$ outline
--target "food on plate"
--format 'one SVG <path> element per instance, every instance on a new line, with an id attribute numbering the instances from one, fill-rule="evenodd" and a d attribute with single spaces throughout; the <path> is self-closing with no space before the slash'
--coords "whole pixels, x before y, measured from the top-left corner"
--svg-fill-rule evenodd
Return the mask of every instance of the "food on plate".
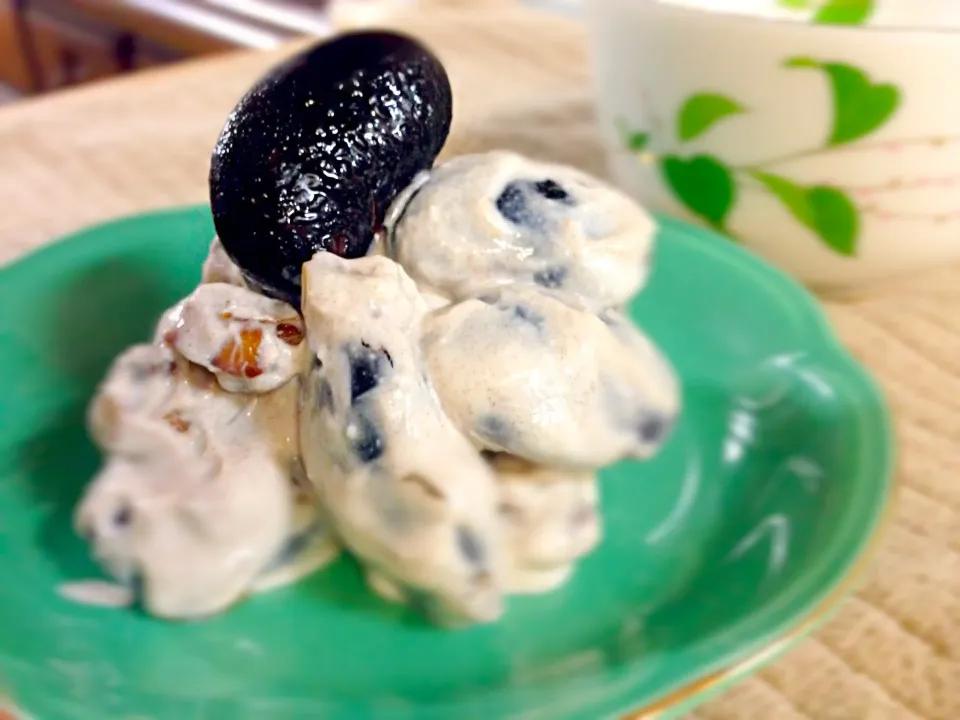
<path id="1" fill-rule="evenodd" d="M 104 569 L 151 613 L 168 618 L 197 618 L 219 612 L 249 594 L 292 582 L 330 562 L 342 548 L 363 566 L 371 592 L 416 608 L 444 627 L 499 619 L 511 594 L 548 592 L 560 586 L 603 537 L 597 471 L 622 459 L 646 460 L 668 440 L 681 408 L 680 388 L 670 364 L 649 338 L 627 320 L 622 307 L 642 288 L 651 269 L 654 222 L 621 192 L 577 170 L 499 150 L 433 164 L 450 129 L 450 89 L 440 61 L 411 38 L 384 32 L 360 32 L 315 47 L 274 70 L 246 95 L 228 119 L 211 161 L 211 201 L 217 230 L 196 289 L 162 315 L 151 342 L 128 349 L 113 362 L 90 407 L 89 428 L 106 459 L 76 508 L 76 525 Z M 100 585 L 75 585 L 62 593 L 79 599 L 105 595 Z M 108 592 L 104 604 L 118 605 L 122 593 Z"/>
<path id="2" fill-rule="evenodd" d="M 452 622 L 494 620 L 502 611 L 502 555 L 496 513 L 496 487 L 493 474 L 479 454 L 443 412 L 419 347 L 420 324 L 427 309 L 413 282 L 393 260 L 376 256 L 347 260 L 321 252 L 304 266 L 303 309 L 313 360 L 301 408 L 301 444 L 305 468 L 340 537 L 380 580 L 376 588 L 388 582 L 402 595 L 417 594 L 419 603 L 432 615 Z"/>
<path id="3" fill-rule="evenodd" d="M 535 161 L 505 150 L 455 157 L 419 179 L 407 200 L 388 221 L 390 237 L 397 258 L 418 284 L 457 300 L 475 296 L 491 286 L 522 284 L 549 290 L 569 302 L 596 310 L 623 305 L 640 290 L 647 277 L 655 227 L 651 216 L 624 194 L 575 168 Z"/>
<path id="4" fill-rule="evenodd" d="M 627 457 L 645 459 L 658 447 L 671 428 L 679 406 L 676 381 L 669 366 L 651 344 L 642 341 L 638 348 L 621 341 L 597 315 L 569 306 L 556 297 L 527 285 L 499 287 L 435 311 L 424 324 L 423 348 L 432 379 L 446 411 L 478 448 L 504 452 L 550 467 L 593 470 Z"/>
<path id="5" fill-rule="evenodd" d="M 588 471 L 560 470 L 537 465 L 506 454 L 486 453 L 486 458 L 497 476 L 498 510 L 507 556 L 506 585 L 512 593 L 536 593 L 548 591 L 563 584 L 573 571 L 574 563 L 595 548 L 602 536 L 596 474 Z"/>
<path id="6" fill-rule="evenodd" d="M 89 411 L 90 434 L 106 454 L 105 463 L 89 485 L 75 515 L 78 532 L 89 541 L 95 557 L 115 579 L 136 589 L 146 610 L 165 617 L 197 617 L 217 612 L 295 564 L 305 573 L 331 560 L 337 547 L 299 466 L 296 419 L 299 392 L 297 380 L 267 394 L 251 395 L 223 391 L 212 372 L 192 362 L 162 343 L 133 346 L 115 360 Z"/>
<path id="7" fill-rule="evenodd" d="M 299 374 L 305 352 L 303 323 L 298 311 L 284 302 L 269 298 L 242 287 L 224 283 L 204 283 L 165 315 L 158 330 L 159 339 L 167 344 L 186 359 L 212 372 L 223 389 L 234 392 L 262 393 L 280 388 Z"/>

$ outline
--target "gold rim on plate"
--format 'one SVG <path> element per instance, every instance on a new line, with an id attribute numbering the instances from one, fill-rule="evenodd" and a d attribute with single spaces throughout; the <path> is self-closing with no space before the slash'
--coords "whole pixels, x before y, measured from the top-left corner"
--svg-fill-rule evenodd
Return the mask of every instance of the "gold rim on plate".
<path id="1" fill-rule="evenodd" d="M 902 463 L 898 456 L 895 465 L 891 496 L 863 551 L 834 590 L 794 627 L 751 656 L 730 666 L 695 680 L 650 705 L 623 715 L 620 720 L 658 720 L 668 711 L 691 700 L 698 695 L 719 689 L 722 685 L 734 682 L 759 669 L 800 642 L 823 622 L 828 614 L 855 592 L 877 554 L 883 538 L 892 525 L 902 486 Z M 894 453 L 899 446 L 896 437 L 901 433 L 895 430 Z"/>

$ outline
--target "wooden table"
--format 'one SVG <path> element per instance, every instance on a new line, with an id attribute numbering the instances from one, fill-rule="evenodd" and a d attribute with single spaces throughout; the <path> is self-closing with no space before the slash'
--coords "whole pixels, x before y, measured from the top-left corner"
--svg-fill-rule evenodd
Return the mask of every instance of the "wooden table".
<path id="1" fill-rule="evenodd" d="M 826 306 L 845 342 L 877 374 L 898 414 L 904 485 L 894 525 L 862 589 L 820 633 L 781 660 L 697 711 L 695 717 L 714 720 L 917 720 L 960 720 L 960 269 L 948 269 L 904 282 L 881 297 Z M 84 225 L 148 209 L 205 201 L 209 153 L 228 110 L 256 76 L 279 57 L 277 53 L 220 56 L 0 109 L 0 263 Z M 594 124 L 584 29 L 574 21 L 519 9 L 504 1 L 446 2 L 447 6 L 389 21 L 424 36 L 446 61 L 455 86 L 456 118 L 446 154 L 506 147 L 604 173 Z"/>

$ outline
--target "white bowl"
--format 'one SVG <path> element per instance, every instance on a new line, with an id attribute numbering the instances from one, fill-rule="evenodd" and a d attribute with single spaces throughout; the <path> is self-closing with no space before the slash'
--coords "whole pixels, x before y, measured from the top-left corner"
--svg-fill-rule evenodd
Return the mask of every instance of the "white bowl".
<path id="1" fill-rule="evenodd" d="M 956 90 L 960 68 L 960 31 L 816 25 L 695 9 L 653 0 L 587 0 L 593 24 L 600 121 L 615 178 L 648 207 L 713 226 L 814 287 L 841 291 L 876 284 L 896 274 L 960 260 L 960 95 Z"/>

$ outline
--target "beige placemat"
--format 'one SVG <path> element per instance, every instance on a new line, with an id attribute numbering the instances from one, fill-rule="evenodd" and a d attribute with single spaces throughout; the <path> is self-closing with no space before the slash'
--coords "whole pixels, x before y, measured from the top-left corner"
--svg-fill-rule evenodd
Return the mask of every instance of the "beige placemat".
<path id="1" fill-rule="evenodd" d="M 860 593 L 813 639 L 773 665 L 695 712 L 703 720 L 891 720 L 898 719 L 960 720 L 960 268 L 909 281 L 881 297 L 848 304 L 830 303 L 829 311 L 845 341 L 881 380 L 899 416 L 904 487 L 895 523 Z M 227 111 L 249 84 L 277 56 L 242 54 L 151 73 L 0 109 L 0 263 L 86 224 L 148 209 L 204 201 L 209 152 Z M 425 37 L 446 61 L 455 86 L 456 116 L 447 154 L 506 147 L 604 172 L 593 121 L 585 36 L 576 22 L 516 9 L 504 1 L 496 14 L 464 0 L 446 0 L 460 6 L 458 10 L 437 10 L 402 21 L 403 26 Z"/>

